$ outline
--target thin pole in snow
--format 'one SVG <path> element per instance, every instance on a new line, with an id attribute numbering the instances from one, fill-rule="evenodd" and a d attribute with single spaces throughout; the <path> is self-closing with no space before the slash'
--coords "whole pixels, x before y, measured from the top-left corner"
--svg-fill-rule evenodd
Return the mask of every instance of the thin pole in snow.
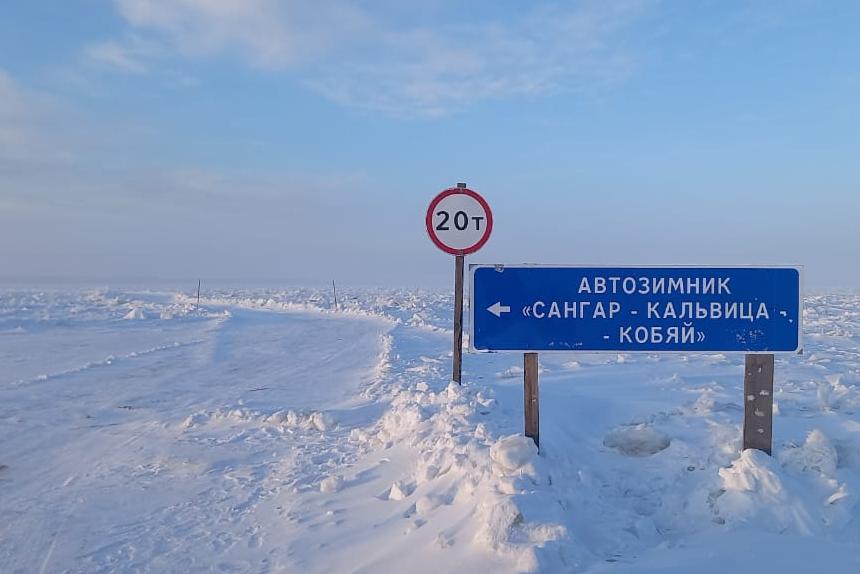
<path id="1" fill-rule="evenodd" d="M 202 280 L 198 279 L 197 298 L 196 307 L 195 311 L 199 310 L 201 281 Z"/>
<path id="2" fill-rule="evenodd" d="M 454 306 L 454 334 L 452 379 L 460 385 L 462 382 L 462 351 L 463 329 L 463 299 L 464 263 L 465 259 L 464 255 L 455 255 Z M 466 189 L 466 183 L 457 183 L 457 189 Z"/>
<path id="3" fill-rule="evenodd" d="M 334 303 L 334 310 L 337 311 L 338 309 L 338 304 L 336 288 L 335 280 L 332 280 L 333 295 Z"/>
<path id="4" fill-rule="evenodd" d="M 540 446 L 539 433 L 539 364 L 538 353 L 532 352 L 524 353 L 524 397 L 525 435 L 533 440 L 535 445 L 539 451 Z"/>
<path id="5" fill-rule="evenodd" d="M 454 302 L 454 333 L 453 356 L 453 370 L 452 379 L 461 385 L 462 369 L 463 312 L 463 295 L 464 255 L 457 255 L 455 258 L 455 279 Z"/>

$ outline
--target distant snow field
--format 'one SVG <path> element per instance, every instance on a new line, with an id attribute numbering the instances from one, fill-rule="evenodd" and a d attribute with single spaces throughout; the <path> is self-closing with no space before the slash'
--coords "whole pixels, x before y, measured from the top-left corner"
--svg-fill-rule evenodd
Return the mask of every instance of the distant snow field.
<path id="1" fill-rule="evenodd" d="M 545 354 L 541 356 L 541 453 L 522 435 L 522 357 L 514 354 L 466 355 L 463 387 L 450 383 L 451 295 L 427 291 L 369 290 L 343 293 L 336 313 L 325 293 L 312 290 L 219 292 L 196 301 L 183 293 L 104 291 L 84 292 L 0 292 L 0 573 L 89 572 L 410 572 L 762 573 L 860 573 L 860 295 L 811 295 L 804 303 L 805 354 L 776 356 L 774 456 L 740 450 L 744 355 Z"/>

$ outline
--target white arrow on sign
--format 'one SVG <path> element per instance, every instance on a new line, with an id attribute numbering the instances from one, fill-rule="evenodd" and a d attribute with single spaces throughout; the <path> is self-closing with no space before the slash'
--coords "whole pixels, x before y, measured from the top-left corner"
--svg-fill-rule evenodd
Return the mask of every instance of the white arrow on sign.
<path id="1" fill-rule="evenodd" d="M 490 312 L 496 316 L 500 317 L 502 313 L 506 313 L 510 312 L 510 306 L 505 306 L 500 303 L 502 302 L 497 302 L 486 309 Z"/>

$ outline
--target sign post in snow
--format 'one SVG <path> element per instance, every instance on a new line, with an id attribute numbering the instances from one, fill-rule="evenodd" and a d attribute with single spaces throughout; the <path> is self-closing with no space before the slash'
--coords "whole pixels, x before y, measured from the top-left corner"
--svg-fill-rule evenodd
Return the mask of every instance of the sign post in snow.
<path id="1" fill-rule="evenodd" d="M 471 350 L 484 351 L 507 351 L 534 354 L 535 380 L 537 351 L 637 352 L 746 352 L 744 448 L 755 448 L 771 453 L 773 353 L 801 351 L 801 308 L 800 269 L 793 267 L 616 267 L 504 265 L 474 265 L 470 267 Z M 537 444 L 537 429 L 533 437 Z"/>
<path id="2" fill-rule="evenodd" d="M 447 189 L 438 194 L 431 202 L 426 213 L 425 222 L 428 235 L 434 244 L 443 251 L 455 256 L 454 335 L 452 379 L 461 384 L 462 356 L 463 281 L 465 255 L 478 251 L 488 240 L 492 231 L 493 222 L 492 213 L 488 204 L 477 192 L 467 188 L 465 183 L 458 183 L 456 187 Z"/>
<path id="3" fill-rule="evenodd" d="M 773 402 L 774 354 L 748 354 L 745 358 L 744 387 L 744 404 L 743 449 L 757 449 L 765 452 L 770 455 L 772 451 L 772 424 Z"/>
<path id="4" fill-rule="evenodd" d="M 532 438 L 537 448 L 540 449 L 539 426 L 539 364 L 538 353 L 534 352 L 528 352 L 523 354 L 524 392 L 524 433 L 526 437 Z"/>

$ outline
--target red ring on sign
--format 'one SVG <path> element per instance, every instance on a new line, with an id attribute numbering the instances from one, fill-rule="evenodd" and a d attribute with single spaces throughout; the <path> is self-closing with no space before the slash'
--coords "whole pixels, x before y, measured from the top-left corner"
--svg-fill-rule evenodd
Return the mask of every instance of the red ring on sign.
<path id="1" fill-rule="evenodd" d="M 488 203 L 481 195 L 471 189 L 459 187 L 445 189 L 430 202 L 425 219 L 426 229 L 430 238 L 439 249 L 449 254 L 462 256 L 473 253 L 481 249 L 488 240 L 491 234 L 493 226 L 493 215 Z M 436 235 L 432 223 L 433 213 L 438 204 L 445 198 L 455 194 L 462 194 L 470 196 L 480 204 L 486 213 L 487 223 L 485 230 L 481 238 L 474 245 L 461 249 L 452 248 L 444 244 Z"/>

